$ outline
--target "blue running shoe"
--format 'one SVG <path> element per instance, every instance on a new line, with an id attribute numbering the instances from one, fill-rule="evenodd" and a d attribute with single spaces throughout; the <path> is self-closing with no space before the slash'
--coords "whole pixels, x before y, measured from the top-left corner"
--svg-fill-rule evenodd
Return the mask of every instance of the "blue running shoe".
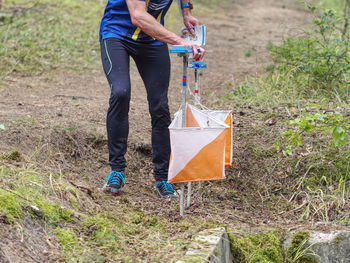
<path id="1" fill-rule="evenodd" d="M 102 189 L 104 192 L 108 186 L 110 190 L 113 194 L 117 195 L 118 194 L 119 194 L 123 187 L 126 183 L 124 176 L 124 172 L 123 171 L 119 172 L 115 171 L 111 171 L 111 172 L 106 180 L 106 182 Z"/>
<path id="2" fill-rule="evenodd" d="M 174 189 L 171 183 L 169 183 L 166 181 L 160 181 L 156 183 L 156 189 L 159 194 L 162 198 L 178 198 L 178 195 Z"/>

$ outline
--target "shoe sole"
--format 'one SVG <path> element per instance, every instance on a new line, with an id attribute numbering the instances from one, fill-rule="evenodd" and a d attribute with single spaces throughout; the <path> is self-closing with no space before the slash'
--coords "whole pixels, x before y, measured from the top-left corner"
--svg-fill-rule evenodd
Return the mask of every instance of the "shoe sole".
<path id="1" fill-rule="evenodd" d="M 161 195 L 161 194 L 157 188 L 156 189 L 160 197 L 165 199 L 169 198 L 172 199 L 176 199 L 180 197 L 177 195 L 167 195 L 165 196 Z"/>
<path id="2" fill-rule="evenodd" d="M 121 194 L 121 190 L 123 189 L 118 189 L 110 187 L 109 186 L 105 184 L 101 189 L 102 192 L 106 193 L 110 193 L 115 196 L 119 195 Z"/>

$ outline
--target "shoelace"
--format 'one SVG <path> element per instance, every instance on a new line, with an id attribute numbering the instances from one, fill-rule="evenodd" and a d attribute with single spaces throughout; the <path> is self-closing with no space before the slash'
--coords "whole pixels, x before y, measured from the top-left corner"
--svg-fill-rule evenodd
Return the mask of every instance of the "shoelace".
<path id="1" fill-rule="evenodd" d="M 166 181 L 162 181 L 157 183 L 157 187 L 159 188 L 162 193 L 169 193 L 173 194 L 175 191 L 171 183 L 167 183 Z"/>
<path id="2" fill-rule="evenodd" d="M 119 172 L 113 171 L 106 180 L 107 184 L 110 186 L 116 185 L 117 187 L 118 188 L 119 188 L 127 183 L 126 182 L 125 180 L 122 172 Z"/>

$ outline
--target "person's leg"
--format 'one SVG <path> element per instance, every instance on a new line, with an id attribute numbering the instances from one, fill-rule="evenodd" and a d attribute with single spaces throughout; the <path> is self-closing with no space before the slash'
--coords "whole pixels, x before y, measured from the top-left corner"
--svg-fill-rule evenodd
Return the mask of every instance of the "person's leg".
<path id="1" fill-rule="evenodd" d="M 128 115 L 130 99 L 130 87 L 129 64 L 129 54 L 122 41 L 121 40 L 112 38 L 101 41 L 101 55 L 103 67 L 111 89 L 109 103 L 109 107 L 107 115 L 107 128 L 109 157 L 109 163 L 113 171 L 119 172 L 124 170 L 126 166 L 125 154 L 127 149 L 127 141 L 129 129 Z"/>
<path id="2" fill-rule="evenodd" d="M 141 46 L 135 56 L 133 56 L 141 76 L 144 82 L 147 91 L 147 95 L 152 122 L 152 143 L 153 153 L 154 173 L 156 181 L 165 181 L 167 180 L 170 155 L 170 139 L 168 127 L 171 122 L 170 114 L 168 104 L 168 90 L 170 74 L 170 59 L 167 45 L 163 45 L 161 46 Z"/>

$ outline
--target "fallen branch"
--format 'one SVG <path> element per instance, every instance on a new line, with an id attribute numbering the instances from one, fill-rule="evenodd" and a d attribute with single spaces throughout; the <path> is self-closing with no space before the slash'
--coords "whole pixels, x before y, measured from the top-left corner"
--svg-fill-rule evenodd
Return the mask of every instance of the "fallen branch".
<path id="1" fill-rule="evenodd" d="M 92 196 L 92 191 L 93 193 L 92 189 L 86 186 L 80 185 L 75 184 L 73 181 L 69 181 L 72 185 L 79 189 L 81 189 L 86 190 L 88 195 Z"/>
<path id="2" fill-rule="evenodd" d="M 51 249 L 57 248 L 51 243 L 51 241 L 49 239 L 46 239 L 46 242 Z"/>
<path id="3" fill-rule="evenodd" d="M 289 211 L 283 211 L 278 213 L 278 215 L 281 215 L 287 212 L 288 213 L 294 212 L 300 209 L 308 203 L 308 201 L 304 201 L 301 205 L 296 208 Z"/>
<path id="4" fill-rule="evenodd" d="M 83 96 L 68 95 L 62 94 L 58 94 L 53 96 L 54 97 L 61 97 L 70 98 L 74 100 L 79 99 L 83 99 L 92 100 L 92 98 Z"/>
<path id="5" fill-rule="evenodd" d="M 3 190 L 13 194 L 23 199 L 28 202 L 31 202 L 31 200 L 30 200 L 16 192 L 9 189 L 1 188 Z"/>
<path id="6" fill-rule="evenodd" d="M 237 220 L 241 222 L 249 225 L 257 226 L 260 225 L 249 221 L 247 221 L 247 220 L 236 215 L 231 214 L 227 216 L 230 219 Z"/>

